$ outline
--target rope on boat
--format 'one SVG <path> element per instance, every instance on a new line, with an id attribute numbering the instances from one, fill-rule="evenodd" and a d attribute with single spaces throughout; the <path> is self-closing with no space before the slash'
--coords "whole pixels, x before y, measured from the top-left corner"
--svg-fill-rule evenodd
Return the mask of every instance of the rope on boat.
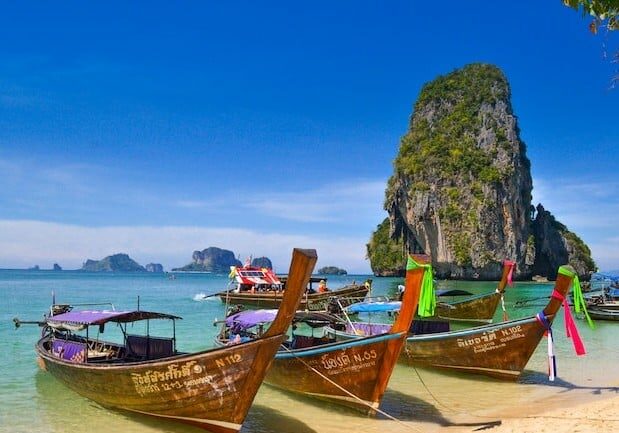
<path id="1" fill-rule="evenodd" d="M 285 350 L 292 354 L 298 360 L 302 363 L 309 369 L 324 379 L 349 396 L 353 398 L 363 405 L 377 412 L 391 420 L 396 422 L 406 428 L 410 430 L 418 432 L 423 433 L 423 430 L 405 423 L 397 418 L 378 408 L 375 408 L 359 397 L 344 388 L 307 363 L 287 347 L 283 345 L 281 345 Z"/>

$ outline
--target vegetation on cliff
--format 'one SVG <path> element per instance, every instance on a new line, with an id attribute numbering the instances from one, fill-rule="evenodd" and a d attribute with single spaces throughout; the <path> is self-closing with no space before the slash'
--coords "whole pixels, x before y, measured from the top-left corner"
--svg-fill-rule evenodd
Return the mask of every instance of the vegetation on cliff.
<path id="1" fill-rule="evenodd" d="M 583 277 L 591 269 L 592 261 L 587 247 L 575 234 L 552 225 L 533 220 L 534 210 L 531 205 L 532 180 L 525 145 L 520 138 L 517 119 L 512 110 L 509 85 L 505 76 L 497 66 L 485 64 L 471 64 L 440 77 L 423 86 L 411 117 L 408 132 L 402 137 L 398 154 L 394 161 L 394 173 L 388 181 L 384 206 L 390 216 L 376 230 L 367 246 L 372 268 L 376 275 L 394 274 L 403 267 L 403 243 L 410 252 L 424 252 L 432 257 L 438 277 L 497 279 L 501 271 L 500 263 L 507 257 L 517 263 L 517 276 L 527 278 L 534 269 L 544 271 L 539 275 L 550 275 L 554 264 L 564 257 L 581 269 Z M 390 233 L 402 243 L 390 240 Z M 552 242 L 543 241 L 552 238 Z"/>
<path id="2" fill-rule="evenodd" d="M 376 275 L 403 275 L 405 270 L 406 255 L 404 245 L 400 242 L 395 240 L 390 237 L 390 226 L 389 219 L 385 218 L 383 222 L 377 226 L 371 237 L 369 242 L 366 246 L 367 250 L 367 256 L 370 261 L 372 271 Z"/>

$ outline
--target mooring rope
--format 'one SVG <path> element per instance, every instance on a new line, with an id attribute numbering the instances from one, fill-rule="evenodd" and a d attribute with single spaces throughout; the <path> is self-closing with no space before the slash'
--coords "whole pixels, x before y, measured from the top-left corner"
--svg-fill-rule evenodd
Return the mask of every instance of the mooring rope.
<path id="1" fill-rule="evenodd" d="M 423 433 L 423 430 L 411 425 L 407 424 L 393 416 L 382 410 L 374 407 L 359 397 L 344 388 L 304 361 L 301 357 L 297 356 L 294 352 L 284 345 L 280 345 L 289 353 L 290 353 L 298 360 L 302 363 L 309 369 L 324 379 L 349 396 L 353 398 L 363 405 L 367 406 L 367 407 L 396 422 L 404 427 L 414 431 Z"/>
<path id="2" fill-rule="evenodd" d="M 539 418 L 544 419 L 574 420 L 575 421 L 598 421 L 619 422 L 619 419 L 613 418 L 601 418 L 579 417 L 570 417 L 547 415 L 541 414 L 539 415 L 507 416 L 502 416 L 501 419 L 535 419 Z M 424 388 L 436 403 L 448 411 L 459 414 L 481 419 L 497 419 L 493 416 L 481 415 L 466 411 L 456 410 L 442 403 L 434 394 L 425 383 L 416 367 L 412 366 L 419 380 Z M 501 422 L 500 421 L 493 421 L 495 422 Z"/>

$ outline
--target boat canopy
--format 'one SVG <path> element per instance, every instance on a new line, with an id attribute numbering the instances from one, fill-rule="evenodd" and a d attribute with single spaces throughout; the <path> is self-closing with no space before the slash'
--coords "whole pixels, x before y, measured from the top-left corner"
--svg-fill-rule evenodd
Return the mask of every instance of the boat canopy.
<path id="1" fill-rule="evenodd" d="M 399 311 L 401 306 L 401 301 L 389 301 L 387 302 L 361 302 L 353 304 L 345 308 L 346 311 L 350 313 L 361 313 L 384 312 Z"/>
<path id="2" fill-rule="evenodd" d="M 180 317 L 163 313 L 140 311 L 114 311 L 104 310 L 100 311 L 94 310 L 82 310 L 80 311 L 72 311 L 50 317 L 47 319 L 47 323 L 52 326 L 69 325 L 100 325 L 109 322 L 125 323 L 151 319 L 181 319 Z"/>
<path id="3" fill-rule="evenodd" d="M 278 309 L 262 309 L 260 310 L 248 310 L 233 314 L 225 320 L 226 326 L 233 330 L 233 332 L 237 332 L 251 328 L 258 325 L 272 322 L 276 317 Z M 301 311 L 297 311 L 292 322 L 303 322 L 312 327 L 324 326 L 326 324 L 343 320 L 330 314 L 322 312 Z"/>
<path id="4" fill-rule="evenodd" d="M 259 310 L 249 310 L 236 313 L 226 318 L 225 322 L 228 327 L 236 329 L 247 329 L 257 325 L 272 322 L 276 317 L 278 310 L 276 309 L 261 309 Z"/>
<path id="5" fill-rule="evenodd" d="M 278 277 L 274 274 L 272 270 L 267 268 L 260 268 L 248 266 L 242 267 L 233 267 L 231 269 L 230 278 L 234 277 L 238 283 L 250 285 L 280 285 L 281 283 Z"/>

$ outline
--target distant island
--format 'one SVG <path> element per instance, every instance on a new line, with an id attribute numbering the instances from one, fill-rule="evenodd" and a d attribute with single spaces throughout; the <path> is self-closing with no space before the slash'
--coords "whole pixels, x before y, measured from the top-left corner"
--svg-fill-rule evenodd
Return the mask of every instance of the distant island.
<path id="1" fill-rule="evenodd" d="M 317 273 L 319 274 L 328 275 L 347 275 L 347 271 L 338 267 L 334 266 L 326 266 L 319 269 L 318 269 Z"/>
<path id="2" fill-rule="evenodd" d="M 163 267 L 161 264 L 155 263 L 150 263 L 146 265 L 145 268 L 147 272 L 158 273 L 162 273 L 164 272 Z"/>
<path id="3" fill-rule="evenodd" d="M 56 271 L 61 271 L 62 269 L 62 267 L 56 263 L 54 263 L 53 266 L 53 270 Z"/>
<path id="4" fill-rule="evenodd" d="M 180 268 L 173 268 L 172 271 L 177 272 L 201 272 L 228 273 L 231 266 L 243 266 L 243 263 L 236 258 L 234 252 L 229 250 L 223 249 L 216 247 L 209 247 L 201 251 L 194 251 L 192 255 L 192 262 Z M 258 257 L 251 261 L 251 266 L 259 267 L 272 268 L 272 263 L 270 259 L 266 257 Z"/>
<path id="5" fill-rule="evenodd" d="M 101 260 L 94 260 L 88 259 L 83 265 L 80 271 L 97 272 L 146 272 L 146 269 L 130 258 L 127 254 L 121 253 L 108 256 Z"/>

